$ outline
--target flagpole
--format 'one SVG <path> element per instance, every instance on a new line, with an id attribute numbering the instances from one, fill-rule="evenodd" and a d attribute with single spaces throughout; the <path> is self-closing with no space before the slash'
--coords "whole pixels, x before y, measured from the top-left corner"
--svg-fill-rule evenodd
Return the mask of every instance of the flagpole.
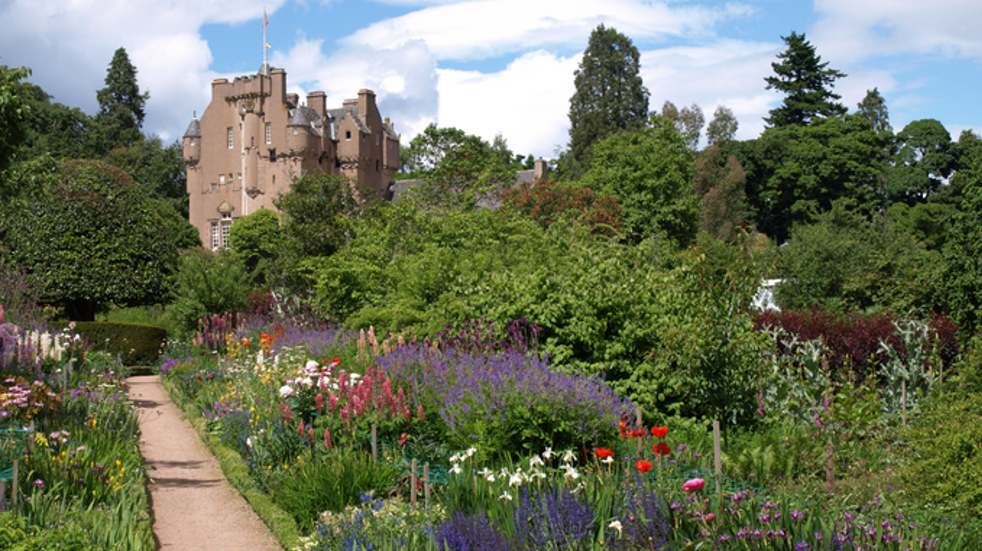
<path id="1" fill-rule="evenodd" d="M 261 46 L 262 50 L 262 61 L 263 75 L 268 74 L 268 62 L 267 45 L 268 41 L 267 39 L 268 17 L 265 7 L 263 10 L 262 31 L 262 42 Z"/>

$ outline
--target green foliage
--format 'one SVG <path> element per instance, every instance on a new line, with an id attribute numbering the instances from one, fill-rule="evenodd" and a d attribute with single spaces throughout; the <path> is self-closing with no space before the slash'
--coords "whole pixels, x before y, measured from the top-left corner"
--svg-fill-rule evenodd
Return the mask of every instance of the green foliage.
<path id="1" fill-rule="evenodd" d="M 127 147 L 118 147 L 111 150 L 106 157 L 105 161 L 124 170 L 148 193 L 171 202 L 180 212 L 185 219 L 188 214 L 188 198 L 186 188 L 186 168 L 183 160 L 181 146 L 177 141 L 165 147 L 159 137 L 142 137 Z"/>
<path id="2" fill-rule="evenodd" d="M 912 501 L 924 503 L 933 509 L 967 518 L 977 518 L 982 512 L 982 392 L 937 393 L 924 404 L 922 414 L 914 419 L 907 433 L 908 446 L 900 475 L 904 483 L 904 494 Z"/>
<path id="3" fill-rule="evenodd" d="M 331 175 L 306 175 L 295 180 L 289 192 L 276 199 L 276 205 L 283 213 L 284 251 L 294 259 L 301 259 L 306 257 L 331 255 L 350 238 L 350 224 L 352 217 L 359 212 L 359 207 L 352 193 L 351 182 L 344 177 Z"/>
<path id="4" fill-rule="evenodd" d="M 105 78 L 105 87 L 96 92 L 100 111 L 96 117 L 97 129 L 100 140 L 107 150 L 117 147 L 126 147 L 142 139 L 141 129 L 145 115 L 145 104 L 149 97 L 149 93 L 141 93 L 137 81 L 137 71 L 130 61 L 126 50 L 120 46 L 114 53 Z"/>
<path id="5" fill-rule="evenodd" d="M 882 203 L 882 176 L 886 165 L 885 150 L 881 139 L 872 129 L 866 119 L 855 115 L 818 120 L 806 126 L 794 125 L 767 129 L 758 139 L 733 145 L 733 152 L 741 162 L 747 177 L 747 193 L 758 229 L 781 242 L 786 239 L 793 224 L 811 221 L 817 214 L 829 210 L 836 199 L 848 198 L 868 212 L 874 212 Z"/>
<path id="6" fill-rule="evenodd" d="M 31 159 L 48 153 L 56 158 L 96 158 L 106 153 L 96 142 L 93 130 L 95 121 L 80 109 L 52 101 L 52 97 L 39 86 L 26 82 L 21 84 L 19 92 L 23 97 L 29 108 L 26 137 L 16 156 L 20 160 Z"/>
<path id="7" fill-rule="evenodd" d="M 240 260 L 232 254 L 226 253 L 216 254 L 201 250 L 192 250 L 181 254 L 173 292 L 174 301 L 168 310 L 168 314 L 175 322 L 181 331 L 190 331 L 194 329 L 199 319 L 209 314 L 218 314 L 238 311 L 246 306 L 248 293 L 251 288 L 249 277 Z"/>
<path id="8" fill-rule="evenodd" d="M 20 81 L 30 75 L 30 70 L 26 68 L 10 68 L 0 64 L 0 173 L 6 168 L 14 151 L 24 140 L 26 136 L 26 121 L 30 114 L 27 103 L 19 91 L 21 85 Z"/>
<path id="9" fill-rule="evenodd" d="M 169 214 L 143 193 L 127 174 L 117 168 L 98 161 L 65 161 L 58 163 L 48 158 L 40 158 L 32 165 L 41 169 L 40 176 L 26 170 L 14 173 L 26 176 L 26 181 L 15 184 L 24 191 L 7 206 L 9 214 L 0 219 L 0 234 L 4 235 L 13 261 L 26 269 L 43 300 L 64 305 L 73 319 L 92 320 L 98 307 L 110 304 L 133 305 L 157 302 L 164 293 L 166 278 L 175 270 L 177 255 L 176 236 L 162 233 L 160 229 L 177 226 L 172 209 Z"/>
<path id="10" fill-rule="evenodd" d="M 522 168 L 500 134 L 491 144 L 477 136 L 470 135 L 459 129 L 451 127 L 441 128 L 432 123 L 424 131 L 413 138 L 405 152 L 406 163 L 403 168 L 411 175 L 422 180 L 419 190 L 415 190 L 426 203 L 446 203 L 469 204 L 502 186 L 512 184 L 515 179 L 515 171 Z"/>
<path id="11" fill-rule="evenodd" d="M 893 165 L 887 175 L 886 195 L 889 202 L 904 202 L 911 204 L 926 200 L 939 191 L 954 169 L 956 162 L 949 133 L 939 121 L 932 119 L 923 119 L 910 122 L 896 137 L 897 152 L 893 160 Z"/>
<path id="12" fill-rule="evenodd" d="M 715 111 L 712 119 L 707 126 L 706 131 L 707 141 L 709 146 L 720 144 L 726 144 L 734 139 L 738 128 L 738 122 L 732 110 L 726 107 L 721 105 Z"/>
<path id="13" fill-rule="evenodd" d="M 804 309 L 819 306 L 841 311 L 890 310 L 927 316 L 939 302 L 939 283 L 943 266 L 938 252 L 927 249 L 915 236 L 889 218 L 871 222 L 838 202 L 832 210 L 819 216 L 814 224 L 799 226 L 792 233 L 791 238 L 779 252 L 779 273 L 786 281 L 777 290 L 778 303 L 787 308 Z"/>
<path id="14" fill-rule="evenodd" d="M 944 300 L 949 312 L 965 333 L 971 335 L 982 326 L 982 265 L 979 261 L 982 256 L 982 161 L 968 169 L 971 173 L 963 175 L 964 195 L 958 211 L 952 218 L 951 229 L 943 251 L 944 265 Z"/>
<path id="15" fill-rule="evenodd" d="M 629 38 L 612 28 L 599 25 L 591 34 L 588 44 L 574 78 L 575 92 L 570 101 L 570 148 L 568 160 L 563 172 L 565 178 L 575 178 L 589 167 L 592 159 L 591 149 L 594 144 L 611 134 L 621 130 L 639 128 L 644 125 L 648 116 L 649 93 L 642 80 L 640 73 L 640 53 Z"/>
<path id="16" fill-rule="evenodd" d="M 685 245 L 694 237 L 697 215 L 697 200 L 691 192 L 692 156 L 680 134 L 675 130 L 671 122 L 656 116 L 649 127 L 616 133 L 596 143 L 592 151 L 593 166 L 583 177 L 582 183 L 600 194 L 615 197 L 623 207 L 625 229 L 636 241 L 659 234 L 666 235 L 680 245 Z"/>
<path id="17" fill-rule="evenodd" d="M 283 242 L 278 216 L 273 211 L 266 209 L 261 209 L 251 214 L 240 218 L 235 221 L 230 231 L 230 243 L 231 253 L 241 259 L 247 271 L 250 275 L 254 286 L 261 287 L 270 283 L 272 275 L 277 269 L 276 264 Z"/>
<path id="18" fill-rule="evenodd" d="M 680 133 L 689 149 L 695 151 L 698 149 L 702 128 L 705 123 L 705 118 L 701 109 L 697 104 L 693 104 L 680 110 L 670 101 L 666 101 L 662 108 L 661 117 L 672 123 L 676 130 Z"/>
<path id="19" fill-rule="evenodd" d="M 276 503 L 293 516 L 301 528 L 312 528 L 319 515 L 325 511 L 340 512 L 349 506 L 358 504 L 362 495 L 366 493 L 383 494 L 393 487 L 402 475 L 400 466 L 383 462 L 373 463 L 371 456 L 360 450 L 335 448 L 326 453 L 321 453 L 314 456 L 302 456 L 296 464 L 278 474 L 271 483 L 270 493 Z"/>
<path id="20" fill-rule="evenodd" d="M 765 78 L 769 90 L 773 89 L 785 95 L 782 105 L 770 111 L 769 117 L 765 119 L 770 126 L 777 127 L 808 124 L 819 117 L 832 117 L 846 114 L 846 108 L 837 102 L 840 97 L 832 91 L 835 81 L 847 75 L 828 67 L 828 63 L 822 61 L 815 48 L 806 38 L 804 34 L 793 32 L 782 39 L 788 47 L 778 55 L 778 61 L 771 64 L 775 75 Z"/>
<path id="21" fill-rule="evenodd" d="M 118 354 L 125 366 L 147 366 L 156 364 L 162 346 L 167 336 L 167 330 L 157 326 L 129 323 L 107 322 L 76 322 L 75 331 L 93 345 L 94 349 L 108 352 L 114 355 Z"/>
<path id="22" fill-rule="evenodd" d="M 885 100 L 876 87 L 868 91 L 857 107 L 857 114 L 861 116 L 867 120 L 877 134 L 888 136 L 892 135 L 893 130 L 889 120 L 889 114 Z"/>
<path id="23" fill-rule="evenodd" d="M 700 200 L 700 208 L 699 229 L 725 241 L 734 241 L 747 223 L 747 204 L 745 188 L 746 176 L 740 163 L 733 155 L 725 155 L 719 145 L 712 145 L 696 156 L 693 173 L 693 191 Z"/>

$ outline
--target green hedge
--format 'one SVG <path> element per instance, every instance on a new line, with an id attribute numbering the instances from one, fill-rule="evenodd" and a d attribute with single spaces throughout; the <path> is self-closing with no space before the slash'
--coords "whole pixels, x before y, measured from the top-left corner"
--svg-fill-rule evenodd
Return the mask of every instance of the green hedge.
<path id="1" fill-rule="evenodd" d="M 124 365 L 130 366 L 145 365 L 152 365 L 156 363 L 162 346 L 167 336 L 166 329 L 155 326 L 141 324 L 106 322 L 76 322 L 76 332 L 91 344 L 98 350 L 106 351 L 112 354 L 119 354 Z"/>

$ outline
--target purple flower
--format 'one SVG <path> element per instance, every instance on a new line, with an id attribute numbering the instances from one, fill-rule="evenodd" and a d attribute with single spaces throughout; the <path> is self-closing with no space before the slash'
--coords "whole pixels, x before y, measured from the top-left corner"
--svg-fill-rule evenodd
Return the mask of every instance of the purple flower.
<path id="1" fill-rule="evenodd" d="M 487 516 L 483 513 L 478 513 L 472 516 L 465 515 L 457 511 L 453 516 L 438 527 L 434 536 L 439 548 L 451 551 L 506 551 L 512 548 L 503 535 L 489 523 Z"/>
<path id="2" fill-rule="evenodd" d="M 523 490 L 518 508 L 513 514 L 517 541 L 521 546 L 532 549 L 558 548 L 563 549 L 584 540 L 591 533 L 594 520 L 594 513 L 590 506 L 579 501 L 574 495 L 567 491 L 546 491 L 533 497 Z"/>
<path id="3" fill-rule="evenodd" d="M 799 510 L 795 510 L 790 513 L 791 518 L 794 522 L 798 522 L 804 518 L 804 513 Z"/>
<path id="4" fill-rule="evenodd" d="M 37 488 L 41 490 L 44 490 L 46 486 L 45 481 L 41 479 L 38 479 L 34 480 L 33 485 Z"/>

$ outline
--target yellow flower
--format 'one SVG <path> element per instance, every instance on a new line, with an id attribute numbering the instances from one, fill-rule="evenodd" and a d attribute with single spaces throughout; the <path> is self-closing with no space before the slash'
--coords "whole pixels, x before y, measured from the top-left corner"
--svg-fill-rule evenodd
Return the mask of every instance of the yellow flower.
<path id="1" fill-rule="evenodd" d="M 35 436 L 35 440 L 36 444 L 46 447 L 48 446 L 48 441 L 44 434 L 38 432 Z"/>

